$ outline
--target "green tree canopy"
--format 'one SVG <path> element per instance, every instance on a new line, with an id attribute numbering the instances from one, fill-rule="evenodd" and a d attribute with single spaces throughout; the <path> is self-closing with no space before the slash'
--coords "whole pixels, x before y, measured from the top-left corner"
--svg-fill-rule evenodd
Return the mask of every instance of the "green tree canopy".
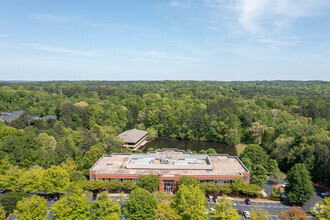
<path id="1" fill-rule="evenodd" d="M 46 170 L 42 177 L 41 182 L 42 188 L 44 191 L 48 191 L 54 193 L 61 193 L 65 192 L 68 188 L 70 184 L 70 178 L 68 173 L 67 170 L 59 166 L 52 166 L 52 167 Z"/>
<path id="2" fill-rule="evenodd" d="M 234 207 L 233 209 L 233 202 L 229 199 L 226 197 L 221 197 L 217 202 L 214 207 L 214 213 L 211 213 L 211 215 L 212 219 L 221 220 L 231 220 L 240 219 L 241 217 L 238 212 Z"/>
<path id="3" fill-rule="evenodd" d="M 6 213 L 3 206 L 0 204 L 0 220 L 5 220 L 6 218 Z"/>
<path id="4" fill-rule="evenodd" d="M 310 175 L 304 164 L 296 164 L 296 165 L 292 167 L 288 173 L 287 178 L 287 185 L 285 188 L 289 201 L 293 203 L 300 204 L 301 204 L 310 200 L 313 196 L 314 192 L 314 188 L 312 184 Z"/>
<path id="5" fill-rule="evenodd" d="M 45 199 L 39 196 L 35 195 L 32 195 L 34 196 L 27 198 L 23 198 L 20 202 L 19 200 L 17 204 L 14 213 L 16 214 L 17 218 L 17 219 L 28 220 L 44 220 L 48 218 L 48 212 L 47 203 Z"/>
<path id="6" fill-rule="evenodd" d="M 102 192 L 98 198 L 97 199 L 97 200 L 90 204 L 90 219 L 101 220 L 108 220 L 110 219 L 117 220 L 121 219 L 121 208 L 119 204 L 112 198 L 110 198 L 106 192 Z"/>
<path id="7" fill-rule="evenodd" d="M 170 204 L 166 203 L 158 203 L 155 211 L 154 218 L 156 220 L 180 220 L 181 218 L 181 217 L 178 213 L 178 211 L 170 206 Z"/>
<path id="8" fill-rule="evenodd" d="M 141 187 L 141 188 L 145 189 L 150 192 L 153 192 L 157 190 L 161 183 L 159 177 L 156 175 L 151 174 L 149 175 L 141 175 L 138 182 L 137 181 L 137 186 Z"/>
<path id="9" fill-rule="evenodd" d="M 269 215 L 268 212 L 267 212 L 259 207 L 258 205 L 257 207 L 253 207 L 251 210 L 250 215 L 251 213 L 251 219 L 254 220 L 267 220 Z"/>
<path id="10" fill-rule="evenodd" d="M 177 192 L 175 196 L 174 206 L 175 206 L 183 220 L 196 220 L 207 219 L 208 217 L 205 211 L 207 202 L 206 199 L 204 192 L 200 188 L 199 186 L 189 185 L 188 186 L 182 185 L 178 191 Z"/>
<path id="11" fill-rule="evenodd" d="M 179 189 L 182 185 L 189 186 L 189 185 L 198 186 L 199 184 L 199 182 L 195 177 L 191 176 L 184 176 L 180 177 L 180 178 L 178 182 L 178 185 Z"/>
<path id="12" fill-rule="evenodd" d="M 127 219 L 132 220 L 137 220 L 144 219 L 151 220 L 154 218 L 156 206 L 157 206 L 157 201 L 153 194 L 152 194 L 148 191 L 142 188 L 136 188 L 131 192 L 130 196 L 130 200 L 127 202 L 126 207 L 126 211 Z"/>
<path id="13" fill-rule="evenodd" d="M 88 219 L 89 215 L 89 209 L 88 198 L 83 194 L 81 193 L 83 192 L 81 188 L 74 186 L 70 188 L 69 193 L 68 193 L 60 198 L 51 208 L 53 212 L 54 219 L 71 219 L 73 220 Z"/>

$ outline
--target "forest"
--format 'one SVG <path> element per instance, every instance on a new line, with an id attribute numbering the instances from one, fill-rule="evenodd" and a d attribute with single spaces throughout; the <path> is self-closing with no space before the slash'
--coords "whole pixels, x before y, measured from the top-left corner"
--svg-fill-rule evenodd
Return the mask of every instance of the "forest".
<path id="1" fill-rule="evenodd" d="M 69 81 L 50 81 L 48 82 L 0 82 L 0 113 L 24 110 L 23 114 L 16 120 L 8 122 L 0 122 L 0 189 L 12 191 L 29 191 L 33 175 L 41 181 L 38 190 L 60 191 L 69 185 L 58 186 L 54 183 L 49 183 L 47 176 L 56 176 L 53 172 L 68 172 L 68 181 L 86 180 L 90 167 L 104 154 L 110 154 L 114 152 L 129 152 L 115 136 L 125 130 L 135 128 L 147 130 L 151 135 L 173 138 L 217 142 L 234 146 L 241 143 L 248 145 L 240 157 L 251 172 L 251 182 L 261 186 L 265 181 L 257 177 L 272 171 L 274 166 L 286 174 L 297 163 L 304 164 L 314 183 L 330 187 L 330 141 L 329 137 L 330 97 L 330 83 L 319 81 L 257 81 L 245 82 L 187 81 Z M 41 116 L 54 115 L 59 119 L 31 120 L 35 116 Z"/>

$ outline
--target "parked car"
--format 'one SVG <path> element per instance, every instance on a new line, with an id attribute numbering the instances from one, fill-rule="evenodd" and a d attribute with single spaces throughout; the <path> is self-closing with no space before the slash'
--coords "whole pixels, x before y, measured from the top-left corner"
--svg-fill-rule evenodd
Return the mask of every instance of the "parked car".
<path id="1" fill-rule="evenodd" d="M 244 211 L 243 214 L 245 218 L 250 218 L 251 216 L 249 211 Z"/>
<path id="2" fill-rule="evenodd" d="M 207 201 L 210 202 L 210 198 L 209 195 L 206 195 Z"/>
<path id="3" fill-rule="evenodd" d="M 213 201 L 216 203 L 218 201 L 218 197 L 216 196 L 217 195 L 213 196 Z"/>
<path id="4" fill-rule="evenodd" d="M 251 205 L 251 202 L 249 198 L 245 199 L 246 206 L 247 205 Z"/>
<path id="5" fill-rule="evenodd" d="M 287 184 L 285 183 L 284 183 L 280 186 L 284 188 L 285 188 Z"/>
<path id="6" fill-rule="evenodd" d="M 48 201 L 52 201 L 54 197 L 52 195 L 48 196 L 48 200 L 47 198 Z"/>
<path id="7" fill-rule="evenodd" d="M 54 201 L 58 201 L 59 199 L 58 195 L 57 197 L 56 195 L 54 198 Z"/>
<path id="8" fill-rule="evenodd" d="M 324 192 L 320 194 L 323 196 L 330 196 L 330 192 Z"/>
<path id="9" fill-rule="evenodd" d="M 238 210 L 239 215 L 243 215 L 242 216 L 244 215 L 244 211 L 240 210 Z"/>
<path id="10" fill-rule="evenodd" d="M 97 198 L 97 194 L 95 192 L 93 195 L 93 200 L 96 200 Z"/>

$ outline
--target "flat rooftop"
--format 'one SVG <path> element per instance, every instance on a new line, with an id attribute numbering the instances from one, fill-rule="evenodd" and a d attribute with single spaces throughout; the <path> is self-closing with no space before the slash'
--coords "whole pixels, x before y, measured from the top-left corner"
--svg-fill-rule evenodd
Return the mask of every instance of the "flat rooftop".
<path id="1" fill-rule="evenodd" d="M 199 175 L 241 175 L 239 174 L 249 172 L 240 160 L 236 156 L 209 154 L 211 155 L 201 154 L 194 154 L 173 148 L 164 149 L 144 154 L 119 154 L 105 155 L 100 158 L 90 170 L 94 170 L 98 174 L 136 174 L 140 175 L 147 174 L 163 174 Z"/>

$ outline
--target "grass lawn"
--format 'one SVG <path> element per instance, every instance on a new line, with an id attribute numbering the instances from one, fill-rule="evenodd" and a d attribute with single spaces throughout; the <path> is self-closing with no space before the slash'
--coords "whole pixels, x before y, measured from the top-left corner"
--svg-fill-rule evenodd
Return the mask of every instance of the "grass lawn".
<path id="1" fill-rule="evenodd" d="M 247 144 L 240 143 L 235 146 L 235 147 L 237 151 L 237 156 L 241 156 L 239 155 L 244 151 L 247 146 Z"/>

